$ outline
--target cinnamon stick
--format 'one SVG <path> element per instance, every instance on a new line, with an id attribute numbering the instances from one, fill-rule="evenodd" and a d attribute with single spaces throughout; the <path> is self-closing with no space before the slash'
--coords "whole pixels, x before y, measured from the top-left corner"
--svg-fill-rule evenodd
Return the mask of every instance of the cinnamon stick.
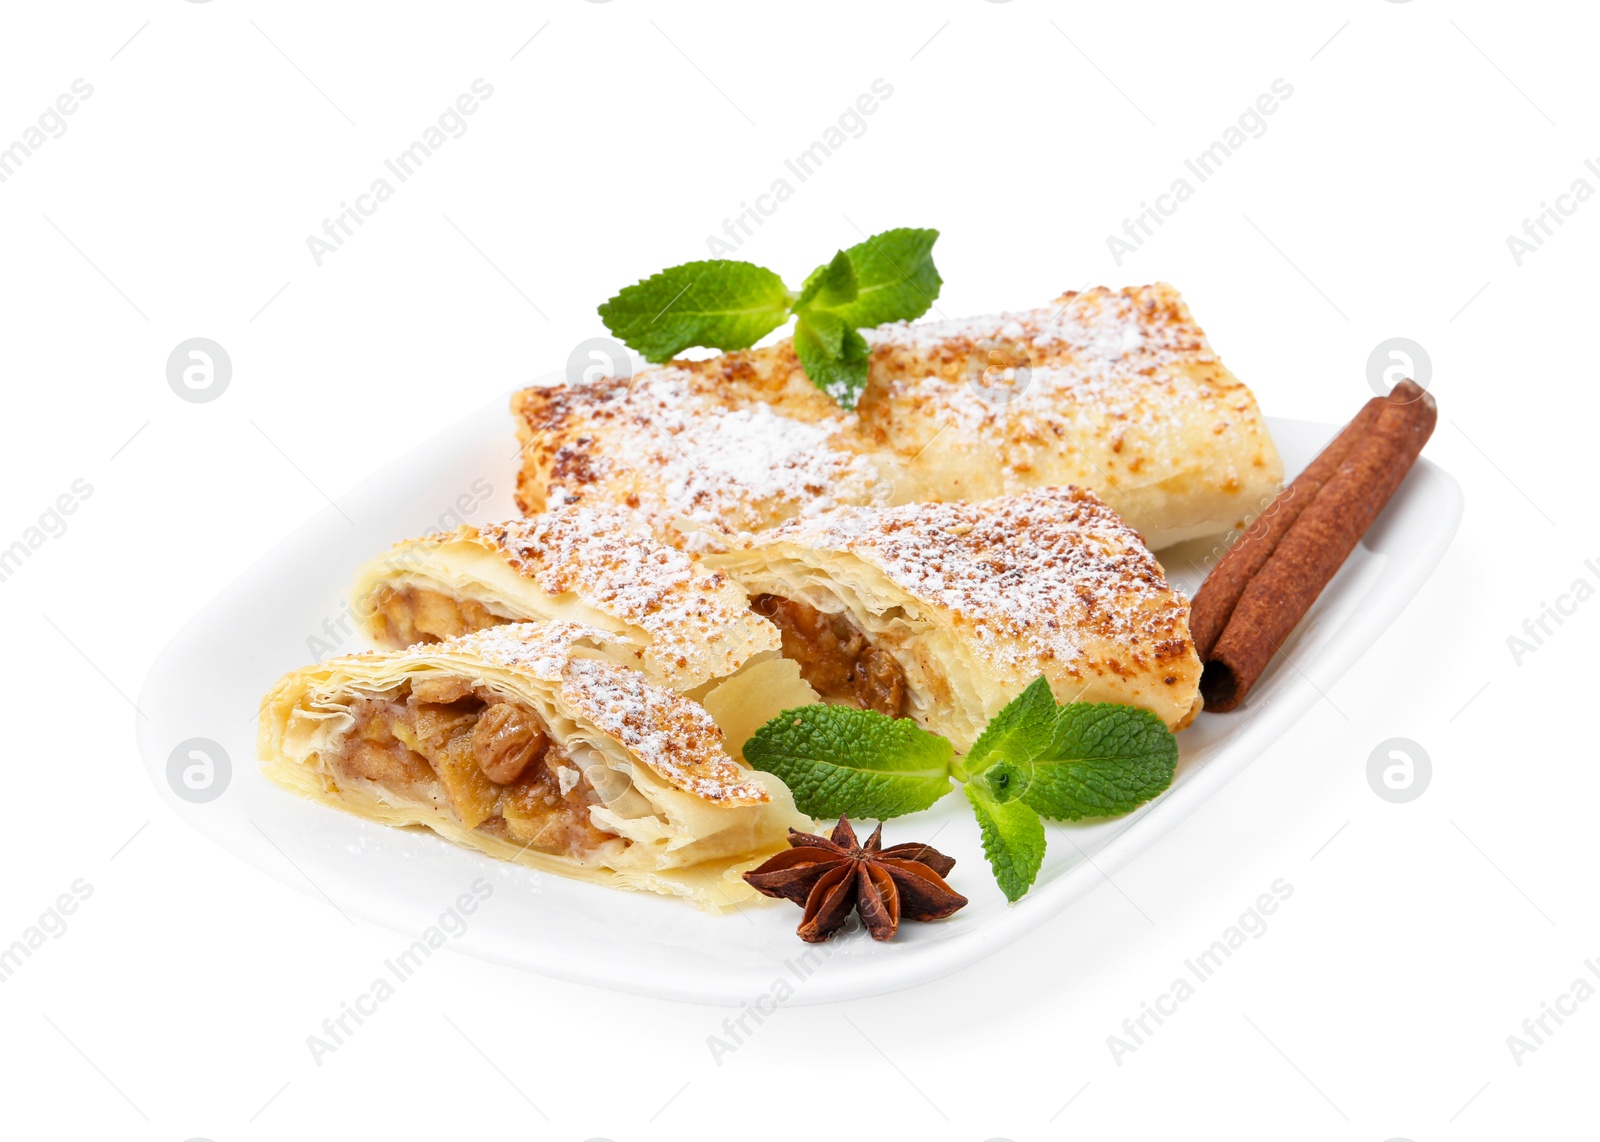
<path id="1" fill-rule="evenodd" d="M 1435 400 L 1410 379 L 1368 405 L 1310 466 L 1268 509 L 1269 520 L 1220 561 L 1196 597 L 1208 644 L 1200 651 L 1204 666 L 1200 685 L 1206 709 L 1221 713 L 1238 707 L 1267 664 L 1329 582 L 1402 482 L 1433 430 L 1437 417 Z"/>
<path id="2" fill-rule="evenodd" d="M 1372 427 L 1384 402 L 1384 397 L 1373 397 L 1363 408 L 1272 502 L 1212 568 L 1192 601 L 1190 624 L 1191 635 L 1202 662 L 1208 658 L 1251 579 L 1259 572 L 1288 530 L 1346 458 L 1359 437 Z"/>

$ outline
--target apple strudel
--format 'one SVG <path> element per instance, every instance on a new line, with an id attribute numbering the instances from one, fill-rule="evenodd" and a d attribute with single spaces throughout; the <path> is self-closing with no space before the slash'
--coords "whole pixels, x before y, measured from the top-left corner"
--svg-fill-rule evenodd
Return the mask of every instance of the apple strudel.
<path id="1" fill-rule="evenodd" d="M 1167 584 L 1161 566 L 1124 522 L 1091 492 L 1072 487 L 1048 488 L 980 503 L 922 504 L 882 509 L 845 507 L 757 534 L 707 562 L 728 570 L 750 592 L 755 607 L 782 630 L 784 652 L 823 698 L 911 718 L 966 750 L 990 718 L 1037 676 L 1046 676 L 1058 701 L 1118 702 L 1148 708 L 1174 729 L 1186 725 L 1198 710 L 1200 665 L 1187 625 L 1188 601 Z"/>
<path id="2" fill-rule="evenodd" d="M 888 325 L 863 332 L 872 349 L 868 380 L 856 410 L 846 414 L 803 375 L 791 342 L 643 369 L 637 375 L 523 389 L 512 400 L 524 453 L 516 500 L 525 513 L 562 503 L 625 504 L 642 512 L 661 536 L 674 545 L 721 550 L 732 536 L 833 507 L 976 500 L 1069 484 L 1092 489 L 1155 548 L 1229 529 L 1251 519 L 1276 492 L 1283 468 L 1251 392 L 1226 369 L 1175 289 L 1158 284 L 1115 291 L 1102 288 L 1064 295 L 1048 308 L 962 320 Z"/>
<path id="3" fill-rule="evenodd" d="M 286 674 L 263 699 L 259 734 L 266 775 L 292 790 L 373 821 L 395 826 L 420 825 L 488 855 L 582 880 L 687 897 L 712 910 L 745 897 L 749 890 L 735 874 L 753 860 L 783 847 L 789 827 L 811 827 L 780 780 L 739 766 L 724 749 L 722 730 L 702 706 L 606 656 L 607 634 L 578 624 L 559 622 L 500 626 L 396 652 L 370 652 L 331 660 Z"/>
<path id="4" fill-rule="evenodd" d="M 755 657 L 779 649 L 778 631 L 749 609 L 748 596 L 725 572 L 704 567 L 693 556 L 659 542 L 631 511 L 605 506 L 559 505 L 538 516 L 429 535 L 401 542 L 357 571 L 353 594 L 355 611 L 376 643 L 395 649 L 513 622 L 568 620 L 606 631 L 615 649 L 631 648 L 631 663 L 673 690 L 691 693 L 711 680 L 731 675 Z"/>

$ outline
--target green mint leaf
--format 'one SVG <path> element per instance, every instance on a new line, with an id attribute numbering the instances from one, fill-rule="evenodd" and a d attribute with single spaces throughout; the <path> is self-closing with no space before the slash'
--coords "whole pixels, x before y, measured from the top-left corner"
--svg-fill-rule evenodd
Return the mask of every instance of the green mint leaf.
<path id="1" fill-rule="evenodd" d="M 625 288 L 598 308 L 608 331 L 653 363 L 661 363 L 692 346 L 731 350 L 747 348 L 788 319 L 792 297 L 781 279 L 770 270 L 745 262 L 725 260 L 705 260 L 672 267 Z"/>
<path id="2" fill-rule="evenodd" d="M 993 799 L 1002 804 L 1017 800 L 1023 797 L 1031 781 L 1031 775 L 1027 767 L 1001 760 L 970 780 L 982 784 Z"/>
<path id="3" fill-rule="evenodd" d="M 812 350 L 831 361 L 842 356 L 844 337 L 849 327 L 838 317 L 826 311 L 812 312 L 800 313 L 797 323 L 796 345 L 803 339 Z"/>
<path id="4" fill-rule="evenodd" d="M 795 329 L 794 344 L 797 357 L 808 379 L 844 409 L 854 409 L 867 380 L 871 349 L 861 334 L 829 310 L 808 310 L 801 313 Z"/>
<path id="5" fill-rule="evenodd" d="M 801 811 L 814 817 L 888 818 L 926 809 L 950 791 L 949 764 L 954 751 L 948 740 L 918 727 L 913 721 L 844 706 L 814 705 L 785 711 L 761 727 L 742 748 L 745 759 L 754 768 L 775 774 L 790 788 Z"/>
<path id="6" fill-rule="evenodd" d="M 925 313 L 939 295 L 942 280 L 932 260 L 932 247 L 939 235 L 937 230 L 903 228 L 883 232 L 845 251 L 854 269 L 857 291 L 855 299 L 828 307 L 850 326 L 860 328 L 913 319 Z"/>
<path id="7" fill-rule="evenodd" d="M 795 308 L 799 310 L 814 304 L 818 307 L 827 308 L 853 301 L 858 297 L 858 286 L 853 265 L 847 253 L 840 250 L 829 263 L 816 269 L 808 276 L 795 303 Z"/>
<path id="8" fill-rule="evenodd" d="M 1047 750 L 1029 766 L 1023 800 L 1047 818 L 1068 820 L 1115 815 L 1129 812 L 1171 786 L 1179 751 L 1176 738 L 1155 713 L 1127 705 L 1078 703 L 1061 708 L 1055 735 Z"/>
<path id="9" fill-rule="evenodd" d="M 1008 763 L 1024 767 L 1047 752 L 1055 738 L 1060 711 L 1047 680 L 1042 674 L 990 720 L 960 765 L 970 775 L 982 774 L 991 764 Z"/>
<path id="10" fill-rule="evenodd" d="M 1026 893 L 1038 875 L 1046 848 L 1045 828 L 1039 814 L 1023 800 L 999 801 L 992 796 L 986 782 L 974 779 L 965 785 L 966 795 L 974 810 L 981 830 L 984 850 L 999 886 L 1009 901 L 1013 903 Z"/>

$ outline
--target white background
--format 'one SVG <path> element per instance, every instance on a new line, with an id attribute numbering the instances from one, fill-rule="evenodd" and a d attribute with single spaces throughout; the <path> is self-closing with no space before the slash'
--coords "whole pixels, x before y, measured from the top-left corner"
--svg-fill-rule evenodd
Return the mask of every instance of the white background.
<path id="1" fill-rule="evenodd" d="M 133 2 L 8 6 L 0 32 L 0 145 L 20 136 L 80 76 L 94 93 L 0 188 L 6 432 L 0 548 L 81 478 L 93 493 L 1 588 L 9 716 L 0 945 L 19 937 L 79 877 L 94 893 L 0 990 L 0 1109 L 6 1135 L 171 1139 L 454 1135 L 619 1139 L 894 1129 L 927 1138 L 1167 1136 L 1327 1139 L 1575 1137 L 1588 1132 L 1600 1002 L 1587 1002 L 1519 1065 L 1505 1041 L 1600 958 L 1592 701 L 1600 602 L 1586 602 L 1518 665 L 1506 641 L 1600 559 L 1591 492 L 1575 474 L 1593 446 L 1596 202 L 1587 202 L 1518 267 L 1505 239 L 1599 161 L 1591 6 L 1353 1 L 1302 4 L 736 3 L 313 4 Z M 938 226 L 945 315 L 1032 306 L 1081 285 L 1172 281 L 1267 413 L 1339 422 L 1368 398 L 1367 354 L 1397 334 L 1427 347 L 1442 419 L 1427 454 L 1462 481 L 1468 509 L 1455 547 L 1401 620 L 1298 726 L 1196 815 L 1080 904 L 993 959 L 942 982 L 868 1002 L 783 1010 L 718 1066 L 705 1045 L 726 1013 L 554 982 L 453 955 L 438 957 L 335 1054 L 314 1065 L 305 1040 L 407 942 L 251 871 L 177 822 L 150 788 L 134 749 L 132 697 L 170 632 L 284 533 L 383 462 L 519 382 L 560 367 L 577 341 L 602 332 L 593 306 L 637 276 L 706 254 L 706 241 L 880 77 L 894 95 L 738 252 L 795 280 L 838 248 L 892 225 Z M 1295 888 L 1270 925 L 1120 1066 L 1105 1042 L 1278 877 Z M 305 241 L 481 76 L 494 92 L 451 140 L 319 268 Z M 1294 92 L 1250 142 L 1119 267 L 1105 241 L 1280 77 Z M 1364 777 L 1369 752 L 1395 735 L 1415 739 L 1433 759 L 1433 783 L 1408 805 L 1381 801 Z M 178 400 L 164 377 L 168 352 L 194 335 L 227 347 L 232 385 L 212 404 Z"/>

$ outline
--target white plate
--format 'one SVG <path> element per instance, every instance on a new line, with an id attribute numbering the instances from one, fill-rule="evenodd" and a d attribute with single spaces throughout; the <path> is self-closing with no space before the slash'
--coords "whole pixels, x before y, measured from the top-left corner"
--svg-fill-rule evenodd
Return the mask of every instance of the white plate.
<path id="1" fill-rule="evenodd" d="M 504 399 L 455 425 L 372 477 L 301 527 L 194 617 L 163 652 L 143 687 L 138 737 L 147 768 L 162 798 L 191 826 L 257 868 L 338 908 L 413 936 L 423 933 L 480 877 L 494 890 L 447 945 L 482 957 L 562 978 L 671 999 L 733 1005 L 766 995 L 781 978 L 794 989 L 786 1003 L 816 1003 L 882 993 L 928 981 L 975 963 L 1056 915 L 1169 830 L 1286 730 L 1381 635 L 1436 566 L 1455 533 L 1463 505 L 1457 483 L 1424 459 L 1294 635 L 1240 712 L 1202 715 L 1181 737 L 1181 759 L 1172 789 L 1123 819 L 1055 828 L 1038 882 L 1017 906 L 1007 906 L 986 868 L 973 815 L 957 792 L 923 815 L 889 823 L 888 840 L 928 840 L 959 860 L 953 882 L 972 902 L 946 922 L 905 925 L 893 943 L 877 944 L 856 931 L 812 953 L 793 935 L 799 912 L 787 903 L 762 901 L 718 917 L 673 900 L 580 884 L 481 857 L 427 833 L 383 828 L 299 798 L 264 780 L 255 763 L 255 714 L 261 693 L 282 673 L 333 651 L 309 640 L 342 641 L 338 652 L 362 648 L 359 636 L 338 634 L 351 570 L 395 540 L 456 522 L 482 522 L 510 515 L 516 444 Z M 1333 433 L 1331 426 L 1272 419 L 1268 423 L 1290 473 L 1300 470 Z M 1169 575 L 1191 593 L 1200 580 L 1207 543 L 1163 553 Z M 203 755 L 218 753 L 209 788 L 179 798 L 175 790 L 207 781 Z"/>

